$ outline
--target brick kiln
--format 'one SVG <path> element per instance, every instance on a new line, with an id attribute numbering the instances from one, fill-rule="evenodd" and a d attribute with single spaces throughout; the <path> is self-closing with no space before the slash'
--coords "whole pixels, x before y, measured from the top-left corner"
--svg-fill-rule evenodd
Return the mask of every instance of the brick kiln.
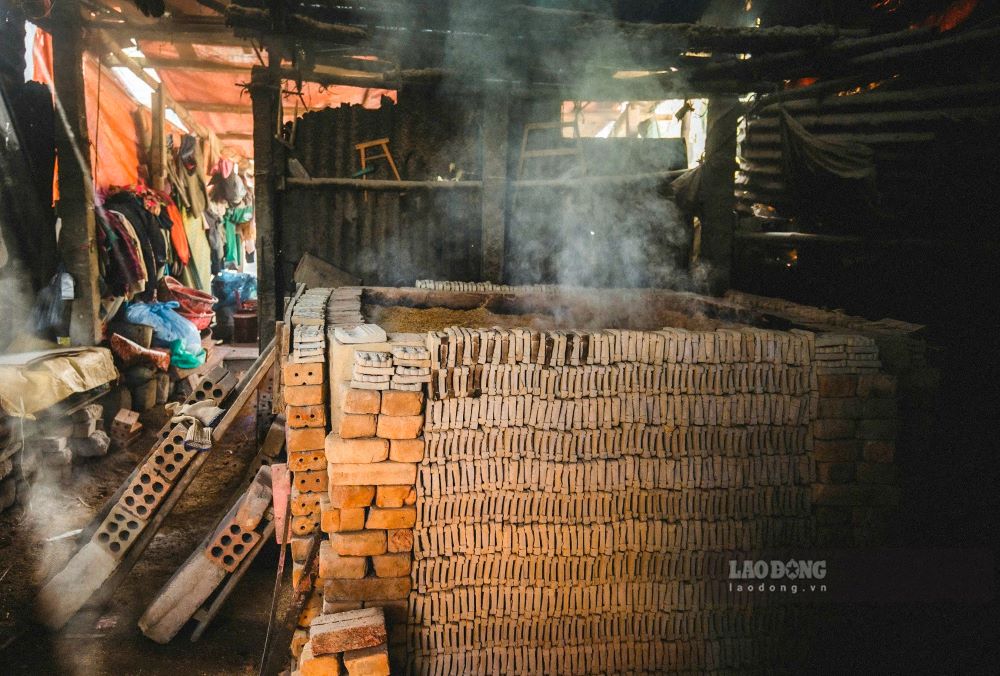
<path id="1" fill-rule="evenodd" d="M 296 577 L 307 550 L 305 537 L 321 532 L 318 583 L 293 644 L 293 654 L 313 659 L 308 625 L 316 615 L 376 605 L 385 609 L 390 657 L 397 669 L 423 674 L 494 673 L 504 670 L 570 673 L 740 668 L 766 663 L 770 637 L 789 609 L 727 595 L 724 583 L 727 560 L 760 552 L 877 541 L 898 495 L 892 464 L 897 427 L 896 377 L 884 370 L 879 351 L 893 354 L 893 372 L 904 375 L 922 367 L 923 348 L 912 325 L 864 320 L 738 293 L 719 299 L 670 292 L 590 290 L 423 282 L 418 289 L 316 289 L 305 292 L 293 305 L 284 377 L 289 462 L 292 470 Z M 363 318 L 389 332 L 361 339 L 342 330 Z"/>

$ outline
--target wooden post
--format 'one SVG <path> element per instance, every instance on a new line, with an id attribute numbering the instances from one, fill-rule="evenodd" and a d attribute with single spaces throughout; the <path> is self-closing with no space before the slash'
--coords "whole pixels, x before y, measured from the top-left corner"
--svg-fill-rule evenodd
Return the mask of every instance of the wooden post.
<path id="1" fill-rule="evenodd" d="M 53 8 L 53 70 L 56 111 L 56 140 L 58 159 L 58 176 L 60 195 L 57 213 L 61 219 L 59 242 L 60 257 L 67 272 L 72 276 L 75 286 L 69 337 L 74 345 L 92 345 L 100 340 L 98 269 L 94 204 L 94 187 L 90 164 L 90 149 L 86 112 L 83 72 L 83 39 L 78 5 L 74 3 L 56 3 Z"/>
<path id="2" fill-rule="evenodd" d="M 483 95 L 483 122 L 482 131 L 483 181 L 481 197 L 482 258 L 481 269 L 481 280 L 503 283 L 505 244 L 509 114 L 509 97 L 507 93 L 491 86 Z"/>
<path id="3" fill-rule="evenodd" d="M 166 182 L 166 165 L 167 157 L 166 136 L 165 115 L 166 107 L 164 86 L 161 82 L 153 91 L 152 100 L 152 134 L 150 158 L 150 174 L 152 186 L 158 190 L 164 190 Z"/>
<path id="4" fill-rule="evenodd" d="M 253 113 L 253 130 L 255 193 L 254 207 L 257 237 L 256 243 L 258 287 L 258 330 L 260 345 L 266 345 L 274 335 L 276 320 L 283 315 L 284 285 L 280 247 L 280 217 L 277 187 L 279 178 L 283 177 L 284 169 L 280 160 L 281 154 L 276 151 L 275 135 L 280 123 L 280 79 L 273 69 L 254 67 L 250 88 Z"/>
<path id="5" fill-rule="evenodd" d="M 714 293 L 721 293 L 727 289 L 730 282 L 734 215 L 734 179 L 736 167 L 736 128 L 741 109 L 738 99 L 731 97 L 709 98 L 707 113 L 707 127 L 705 160 L 702 172 L 701 195 L 702 206 L 700 258 L 707 265 L 710 290 Z"/>

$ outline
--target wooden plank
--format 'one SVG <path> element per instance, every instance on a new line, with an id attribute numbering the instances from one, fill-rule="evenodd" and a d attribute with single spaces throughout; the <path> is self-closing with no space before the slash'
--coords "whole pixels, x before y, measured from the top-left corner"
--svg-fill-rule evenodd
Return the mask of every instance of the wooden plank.
<path id="1" fill-rule="evenodd" d="M 278 252 L 280 219 L 277 180 L 284 172 L 284 167 L 277 152 L 275 139 L 281 115 L 280 100 L 280 82 L 273 71 L 257 67 L 252 72 L 250 91 L 253 113 L 254 177 L 255 181 L 254 210 L 257 238 L 258 312 L 259 340 L 262 345 L 272 338 L 276 321 L 280 317 L 285 288 Z"/>
<path id="2" fill-rule="evenodd" d="M 290 177 L 285 180 L 286 187 L 315 189 L 320 188 L 352 188 L 360 190 L 385 191 L 404 191 L 410 189 L 435 190 L 481 190 L 484 182 L 467 180 L 457 181 L 429 181 L 369 179 L 368 180 L 330 177 L 314 178 L 298 178 Z"/>
<path id="3" fill-rule="evenodd" d="M 62 224 L 59 240 L 60 258 L 75 284 L 69 335 L 74 345 L 94 345 L 102 338 L 99 316 L 100 296 L 98 285 L 99 272 L 96 245 L 96 225 L 94 209 L 94 187 L 89 154 L 90 146 L 86 113 L 82 58 L 84 49 L 78 8 L 72 3 L 57 3 L 53 10 L 53 76 L 57 99 L 56 144 L 60 160 L 58 164 L 60 196 L 58 210 Z"/>
<path id="4" fill-rule="evenodd" d="M 152 101 L 152 133 L 150 153 L 150 173 L 153 187 L 161 192 L 165 189 L 167 169 L 166 118 L 166 103 L 165 86 L 159 82 L 153 92 Z"/>

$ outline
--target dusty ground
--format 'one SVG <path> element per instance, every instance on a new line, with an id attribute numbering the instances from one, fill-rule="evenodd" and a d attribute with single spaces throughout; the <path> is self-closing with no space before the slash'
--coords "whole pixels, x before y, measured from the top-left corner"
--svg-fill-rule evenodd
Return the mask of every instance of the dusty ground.
<path id="1" fill-rule="evenodd" d="M 32 600 L 39 586 L 60 568 L 74 550 L 74 539 L 45 542 L 49 538 L 86 525 L 107 497 L 111 495 L 151 446 L 153 436 L 165 419 L 161 408 L 142 417 L 147 431 L 129 450 L 113 452 L 106 457 L 74 466 L 72 479 L 62 483 L 54 479 L 36 479 L 31 504 L 0 514 L 0 673 L 9 674 L 252 674 L 257 672 L 267 627 L 278 551 L 274 544 L 267 545 L 199 642 L 191 643 L 189 625 L 169 645 L 161 646 L 145 638 L 135 622 L 163 584 L 225 512 L 255 450 L 255 426 L 252 400 L 241 418 L 230 429 L 224 443 L 214 448 L 203 468 L 106 609 L 81 611 L 61 632 L 51 632 L 32 622 Z"/>

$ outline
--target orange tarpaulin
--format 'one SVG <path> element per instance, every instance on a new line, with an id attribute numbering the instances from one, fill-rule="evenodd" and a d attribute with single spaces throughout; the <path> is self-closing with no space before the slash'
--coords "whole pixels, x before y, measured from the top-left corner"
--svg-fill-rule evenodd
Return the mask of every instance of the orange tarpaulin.
<path id="1" fill-rule="evenodd" d="M 140 107 L 110 73 L 100 67 L 96 60 L 85 54 L 84 61 L 84 76 L 86 96 L 88 131 L 91 148 L 91 165 L 95 184 L 99 189 L 114 185 L 126 185 L 139 182 L 139 140 L 134 115 Z"/>
<path id="2" fill-rule="evenodd" d="M 85 55 L 83 64 L 85 95 L 90 146 L 88 150 L 95 184 L 99 189 L 114 185 L 124 185 L 136 182 L 139 175 L 139 140 L 133 115 L 140 107 L 111 73 L 100 68 L 97 61 L 89 55 Z M 51 34 L 39 28 L 35 33 L 33 45 L 33 80 L 46 84 L 54 91 L 52 48 Z M 58 199 L 57 183 L 53 198 Z M 62 124 L 61 118 L 57 116 L 57 124 Z"/>

